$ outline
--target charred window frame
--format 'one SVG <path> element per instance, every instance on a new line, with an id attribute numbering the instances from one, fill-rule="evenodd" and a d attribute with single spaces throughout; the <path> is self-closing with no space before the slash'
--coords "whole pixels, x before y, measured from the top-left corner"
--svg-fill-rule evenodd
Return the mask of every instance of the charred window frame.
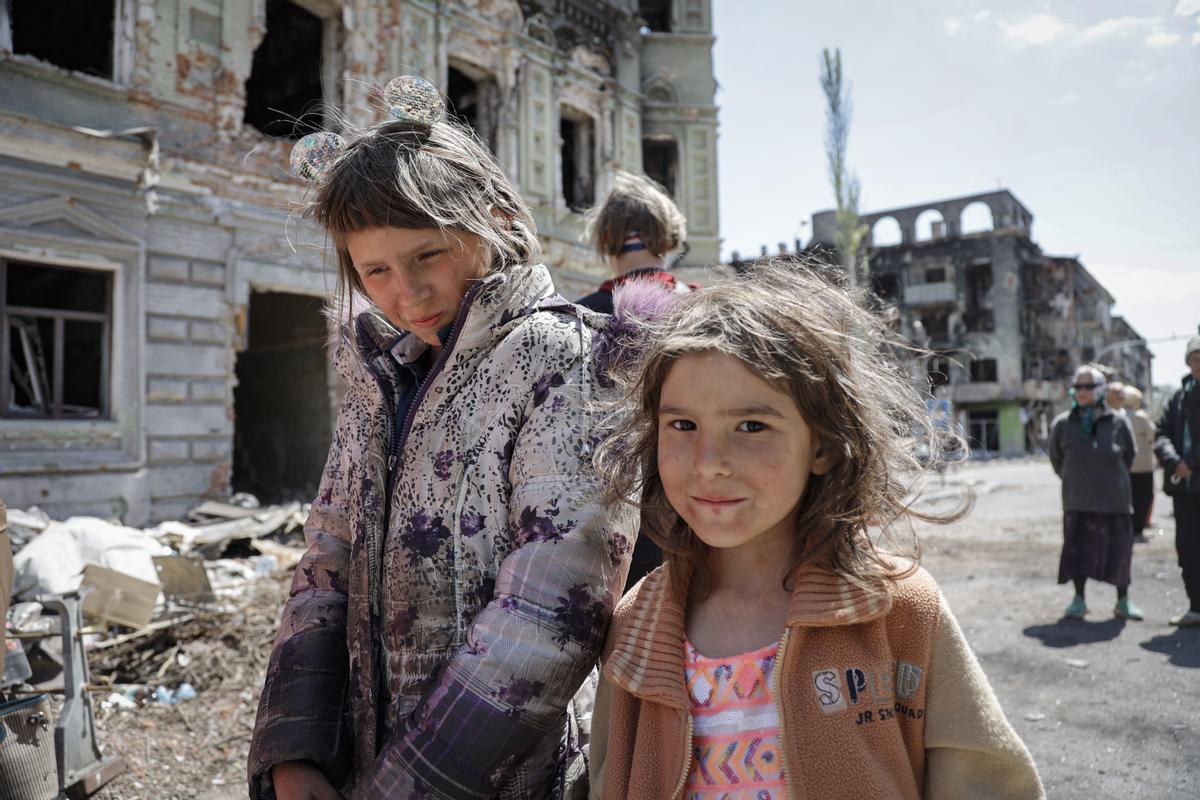
<path id="1" fill-rule="evenodd" d="M 128 84 L 132 73 L 134 48 L 135 0 L 60 0 L 38 3 L 27 0 L 0 0 L 0 51 L 7 51 L 15 56 L 54 66 L 88 78 L 123 85 Z"/>
<path id="2" fill-rule="evenodd" d="M 643 172 L 650 178 L 663 187 L 671 198 L 677 198 L 676 191 L 679 163 L 679 146 L 673 137 L 646 137 L 642 142 Z"/>
<path id="3" fill-rule="evenodd" d="M 651 32 L 662 33 L 670 33 L 672 28 L 671 24 L 672 18 L 672 0 L 639 0 L 638 7 L 638 14 L 645 22 L 647 27 Z"/>
<path id="4" fill-rule="evenodd" d="M 500 99 L 497 83 L 493 77 L 457 63 L 452 63 L 448 68 L 446 96 L 449 102 L 451 115 L 472 129 L 478 138 L 495 154 L 497 148 L 497 136 L 499 127 Z"/>
<path id="5" fill-rule="evenodd" d="M 988 294 L 993 284 L 993 272 L 991 263 L 985 262 L 968 266 L 966 273 L 966 305 L 964 320 L 968 331 L 977 332 L 992 332 L 995 326 L 993 310 L 988 305 Z"/>
<path id="6" fill-rule="evenodd" d="M 72 420 L 110 418 L 110 374 L 113 315 L 113 275 L 102 271 L 0 259 L 0 418 Z"/>
<path id="7" fill-rule="evenodd" d="M 998 380 L 997 375 L 997 362 L 995 358 L 974 359 L 970 365 L 970 378 L 972 383 L 987 382 L 995 382 Z"/>
<path id="8" fill-rule="evenodd" d="M 567 207 L 576 212 L 583 212 L 595 203 L 595 185 L 596 163 L 595 154 L 596 128 L 595 119 L 586 113 L 566 106 L 560 106 L 560 167 L 562 196 Z"/>
<path id="9" fill-rule="evenodd" d="M 243 122 L 270 136 L 296 140 L 309 133 L 338 128 L 335 110 L 341 103 L 342 29 L 339 4 L 326 0 L 266 0 L 266 32 L 252 56 L 251 73 L 245 84 L 246 96 Z"/>

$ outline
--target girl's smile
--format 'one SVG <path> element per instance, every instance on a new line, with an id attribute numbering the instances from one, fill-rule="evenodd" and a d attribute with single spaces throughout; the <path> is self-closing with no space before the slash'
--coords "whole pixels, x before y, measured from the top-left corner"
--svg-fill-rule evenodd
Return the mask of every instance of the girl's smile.
<path id="1" fill-rule="evenodd" d="M 671 368 L 662 386 L 658 419 L 658 466 L 663 488 L 671 504 L 703 543 L 715 548 L 735 548 L 750 544 L 786 550 L 780 557 L 787 559 L 798 536 L 795 528 L 798 509 L 810 476 L 826 472 L 831 464 L 789 394 L 769 384 L 733 356 L 709 351 L 681 356 Z"/>

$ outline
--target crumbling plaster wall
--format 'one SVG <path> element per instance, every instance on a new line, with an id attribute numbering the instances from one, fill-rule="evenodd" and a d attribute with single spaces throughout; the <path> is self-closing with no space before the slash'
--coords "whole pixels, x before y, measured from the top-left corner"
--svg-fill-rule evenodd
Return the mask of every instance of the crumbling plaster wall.
<path id="1" fill-rule="evenodd" d="M 234 362 L 245 341 L 249 296 L 254 289 L 325 296 L 334 288 L 323 237 L 294 216 L 304 192 L 286 172 L 290 142 L 267 139 L 241 121 L 253 53 L 265 33 L 265 0 L 125 0 L 129 23 L 115 42 L 125 61 L 113 81 L 97 80 L 24 57 L 0 58 L 0 252 L 55 264 L 82 263 L 115 271 L 113 419 L 85 422 L 0 420 L 0 492 L 14 508 L 39 504 L 55 513 L 120 514 L 131 525 L 177 516 L 203 496 L 227 492 L 232 459 Z M 358 125 L 373 121 L 371 86 L 403 72 L 422 73 L 444 88 L 450 62 L 469 63 L 495 76 L 503 96 L 497 149 L 501 161 L 535 210 L 547 258 L 565 295 L 584 295 L 603 276 L 601 267 L 581 241 L 581 218 L 564 207 L 558 172 L 558 106 L 565 101 L 596 120 L 597 197 L 605 190 L 615 168 L 641 169 L 645 78 L 650 74 L 703 75 L 673 109 L 654 108 L 659 123 L 681 136 L 681 185 L 694 234 L 691 264 L 717 259 L 715 125 L 708 0 L 677 0 L 676 15 L 696 28 L 678 38 L 687 48 L 654 37 L 652 63 L 644 65 L 646 46 L 627 0 L 610 3 L 617 34 L 611 60 L 581 49 L 565 54 L 510 0 L 296 0 L 334 26 L 340 39 L 339 106 Z M 16 209 L 49 208 L 46 218 L 23 218 Z"/>

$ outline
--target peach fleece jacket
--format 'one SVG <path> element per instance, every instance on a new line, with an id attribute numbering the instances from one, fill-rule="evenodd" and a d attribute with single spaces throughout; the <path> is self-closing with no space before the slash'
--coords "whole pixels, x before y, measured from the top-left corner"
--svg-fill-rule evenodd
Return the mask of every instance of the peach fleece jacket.
<path id="1" fill-rule="evenodd" d="M 778 654 L 776 694 L 789 797 L 793 800 L 849 800 L 867 797 L 894 800 L 1039 800 L 1045 796 L 1032 759 L 1008 721 L 931 575 L 915 565 L 886 591 L 872 593 L 827 570 L 809 569 L 798 576 Z M 591 797 L 595 800 L 672 800 L 680 795 L 690 765 L 692 725 L 684 673 L 684 609 L 670 591 L 666 566 L 651 573 L 622 599 L 612 618 L 593 721 L 590 749 Z"/>

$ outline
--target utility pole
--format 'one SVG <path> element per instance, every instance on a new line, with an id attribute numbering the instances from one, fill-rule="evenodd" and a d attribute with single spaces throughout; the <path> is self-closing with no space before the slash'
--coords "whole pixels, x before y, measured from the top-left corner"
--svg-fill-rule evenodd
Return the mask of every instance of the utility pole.
<path id="1" fill-rule="evenodd" d="M 824 49 L 821 67 L 820 82 L 827 101 L 825 143 L 827 165 L 836 200 L 836 225 L 835 242 L 840 259 L 852 287 L 857 287 L 866 282 L 869 272 L 864 245 L 868 228 L 860 222 L 858 211 L 860 188 L 859 180 L 849 170 L 846 156 L 852 109 L 849 84 L 844 83 L 840 49 Z"/>

